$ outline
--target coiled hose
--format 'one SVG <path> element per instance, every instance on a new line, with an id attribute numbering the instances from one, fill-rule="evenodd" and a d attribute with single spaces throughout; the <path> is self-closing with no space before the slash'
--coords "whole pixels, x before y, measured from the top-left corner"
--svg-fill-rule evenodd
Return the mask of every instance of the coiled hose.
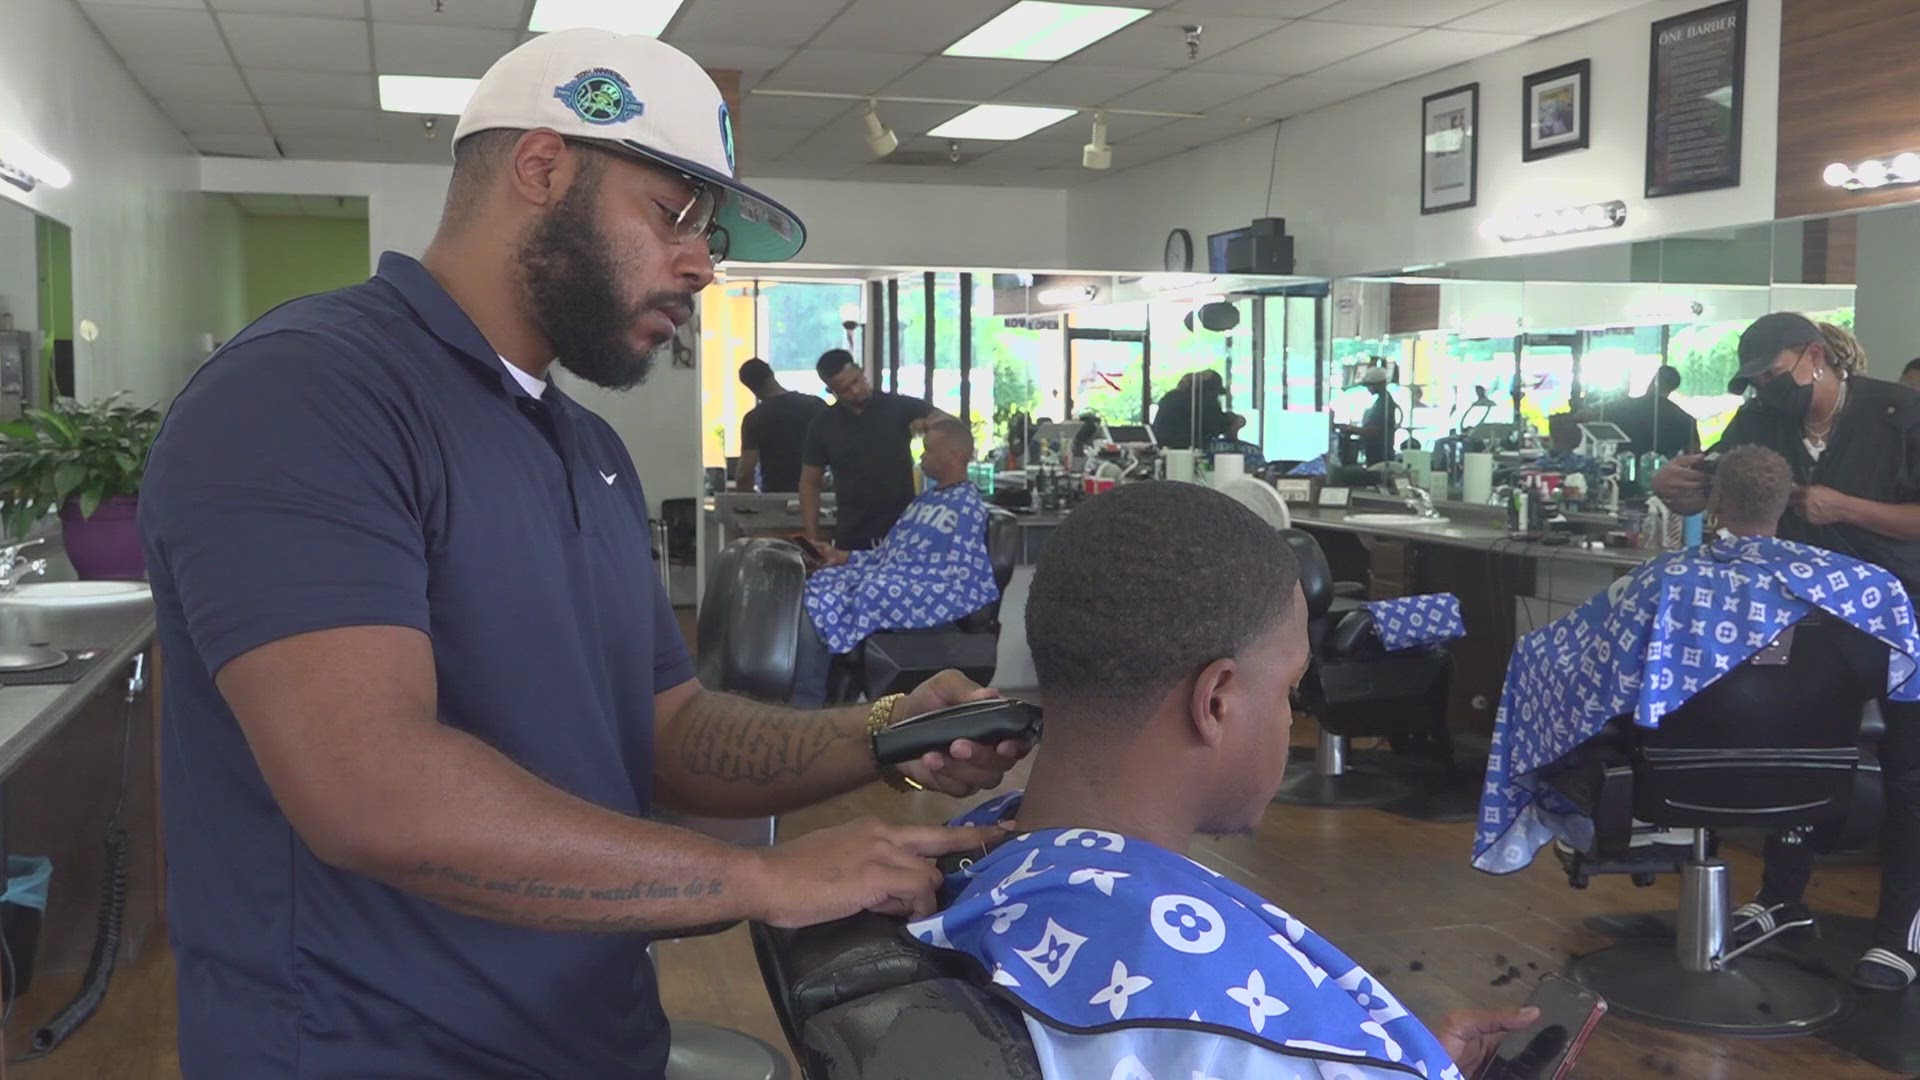
<path id="1" fill-rule="evenodd" d="M 144 653 L 134 658 L 134 670 L 128 678 L 119 793 L 104 836 L 106 865 L 94 944 L 80 991 L 59 1013 L 31 1033 L 29 1053 L 13 1060 L 28 1061 L 44 1056 L 57 1047 L 95 1013 L 105 996 L 114 970 L 121 936 L 129 884 L 130 856 L 129 834 L 122 821 L 131 756 L 132 729 L 136 703 L 146 684 Z"/>

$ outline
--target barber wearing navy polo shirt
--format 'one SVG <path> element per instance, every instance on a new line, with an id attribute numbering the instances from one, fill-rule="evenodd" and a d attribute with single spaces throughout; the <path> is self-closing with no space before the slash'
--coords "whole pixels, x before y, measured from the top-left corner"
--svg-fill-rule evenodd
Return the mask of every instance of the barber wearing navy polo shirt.
<path id="1" fill-rule="evenodd" d="M 1842 328 L 1817 324 L 1797 313 L 1773 313 L 1756 320 L 1740 336 L 1738 377 L 1754 386 L 1755 398 L 1740 409 L 1724 432 L 1720 448 L 1754 443 L 1777 451 L 1792 465 L 1795 495 L 1778 528 L 1782 538 L 1811 544 L 1877 564 L 1900 579 L 1912 597 L 1920 602 L 1920 394 L 1907 386 L 1865 376 L 1859 343 Z M 1882 882 L 1872 946 L 1857 962 L 1851 981 L 1865 990 L 1902 990 L 1914 982 L 1920 962 L 1920 705 L 1884 700 L 1879 704 L 1887 726 L 1879 751 L 1887 807 L 1881 835 Z M 1814 868 L 1810 844 L 1784 845 L 1776 841 L 1768 844 L 1766 876 L 1757 899 L 1735 912 L 1737 937 L 1810 916 L 1800 897 Z M 1711 478 L 1695 468 L 1702 454 L 1680 455 L 1655 475 L 1652 487 L 1674 510 L 1690 514 L 1702 509 Z"/>
<path id="2" fill-rule="evenodd" d="M 634 387 L 710 281 L 717 248 L 745 260 L 790 259 L 805 237 L 793 215 L 734 180 L 731 128 L 719 91 L 694 61 L 653 39 L 582 30 L 540 36 L 501 59 L 482 80 L 455 134 L 455 169 L 440 230 L 421 262 L 390 252 L 367 284 L 281 306 L 237 336 L 179 395 L 153 452 L 140 509 L 167 668 L 164 791 L 182 1071 L 197 1080 L 398 1080 L 402 1078 L 660 1078 L 669 1038 L 645 946 L 682 928 L 747 918 L 796 927 L 868 910 L 926 916 L 941 879 L 931 859 L 981 844 L 984 833 L 857 821 L 769 849 L 747 850 L 646 820 L 655 806 L 717 816 L 781 813 L 861 786 L 877 778 L 866 725 L 987 694 L 953 672 L 880 706 L 804 714 L 706 691 L 697 682 L 648 556 L 647 507 L 628 454 L 610 427 L 547 380 L 552 362 L 602 387 Z M 994 786 L 1026 747 L 959 744 L 903 768 L 915 782 L 957 796 Z"/>

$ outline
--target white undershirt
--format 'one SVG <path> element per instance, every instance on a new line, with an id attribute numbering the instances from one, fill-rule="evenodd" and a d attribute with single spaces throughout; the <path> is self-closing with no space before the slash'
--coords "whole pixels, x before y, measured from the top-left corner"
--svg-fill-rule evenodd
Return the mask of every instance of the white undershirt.
<path id="1" fill-rule="evenodd" d="M 529 395 L 537 399 L 542 398 L 546 385 L 545 381 L 536 378 L 502 357 L 499 357 L 507 370 Z"/>

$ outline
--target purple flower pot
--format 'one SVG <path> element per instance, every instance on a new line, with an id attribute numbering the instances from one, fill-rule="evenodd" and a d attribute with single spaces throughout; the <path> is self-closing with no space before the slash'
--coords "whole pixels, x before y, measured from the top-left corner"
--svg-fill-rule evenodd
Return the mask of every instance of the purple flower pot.
<path id="1" fill-rule="evenodd" d="M 92 517 L 82 517 L 78 499 L 68 500 L 60 510 L 65 550 L 79 577 L 85 580 L 145 580 L 145 566 L 136 516 L 137 500 L 135 496 L 114 496 L 100 501 Z"/>

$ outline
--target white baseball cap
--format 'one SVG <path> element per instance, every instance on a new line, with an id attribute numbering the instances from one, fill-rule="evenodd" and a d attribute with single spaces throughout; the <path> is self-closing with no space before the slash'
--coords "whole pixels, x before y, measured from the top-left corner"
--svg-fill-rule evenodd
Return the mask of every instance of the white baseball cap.
<path id="1" fill-rule="evenodd" d="M 637 157 L 727 192 L 715 221 L 729 232 L 729 259 L 756 263 L 790 260 L 805 245 L 806 229 L 798 217 L 779 203 L 740 183 L 736 177 L 733 131 L 729 109 L 713 81 L 694 59 L 656 38 L 583 28 L 543 34 L 505 54 L 483 75 L 456 127 L 454 145 L 471 134 L 494 129 L 544 129 L 628 151 Z"/>

